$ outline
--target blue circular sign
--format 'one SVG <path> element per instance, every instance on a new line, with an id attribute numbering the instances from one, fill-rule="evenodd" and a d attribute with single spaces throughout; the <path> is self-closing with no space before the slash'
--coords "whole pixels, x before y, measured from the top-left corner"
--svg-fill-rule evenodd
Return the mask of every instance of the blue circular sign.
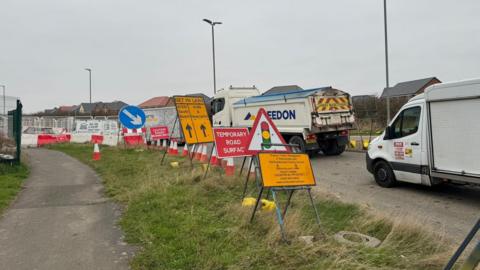
<path id="1" fill-rule="evenodd" d="M 119 113 L 118 117 L 120 122 L 125 128 L 131 129 L 135 129 L 143 127 L 145 123 L 146 119 L 146 118 L 145 114 L 143 110 L 136 106 L 131 105 L 127 105 L 122 108 L 119 112 Z"/>

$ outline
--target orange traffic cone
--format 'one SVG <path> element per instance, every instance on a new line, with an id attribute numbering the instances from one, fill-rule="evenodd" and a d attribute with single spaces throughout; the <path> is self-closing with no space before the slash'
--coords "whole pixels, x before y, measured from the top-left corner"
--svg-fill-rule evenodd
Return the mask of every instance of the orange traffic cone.
<path id="1" fill-rule="evenodd" d="M 188 156 L 188 152 L 189 152 L 188 148 L 188 144 L 186 142 L 183 148 L 182 155 L 184 157 Z"/>
<path id="2" fill-rule="evenodd" d="M 234 161 L 233 158 L 227 158 L 227 164 L 225 170 L 226 177 L 227 176 L 233 176 L 235 173 Z"/>
<path id="3" fill-rule="evenodd" d="M 254 179 L 255 176 L 256 178 L 256 168 L 254 162 L 252 165 L 251 163 L 250 173 L 249 171 L 250 177 L 249 175 L 250 179 Z M 251 162 L 253 162 L 253 158 L 251 156 L 250 161 Z"/>
<path id="4" fill-rule="evenodd" d="M 200 161 L 201 157 L 201 155 L 203 148 L 203 144 L 202 144 L 198 145 L 198 146 L 196 150 L 194 158 L 195 158 L 195 159 Z"/>
<path id="5" fill-rule="evenodd" d="M 167 139 L 163 140 L 163 145 L 162 143 L 161 149 L 166 151 L 168 146 L 167 145 L 167 140 L 165 140 Z"/>
<path id="6" fill-rule="evenodd" d="M 207 163 L 208 163 L 208 159 L 207 148 L 208 148 L 206 144 L 205 144 L 203 148 L 201 153 L 200 162 Z"/>
<path id="7" fill-rule="evenodd" d="M 178 145 L 176 140 L 174 140 L 173 143 L 172 155 L 178 155 Z"/>
<path id="8" fill-rule="evenodd" d="M 94 160 L 99 160 L 101 159 L 101 155 L 98 144 L 96 142 L 94 145 L 94 150 L 92 158 Z"/>
<path id="9" fill-rule="evenodd" d="M 217 153 L 216 148 L 215 146 L 212 152 L 212 155 L 210 159 L 210 165 L 213 166 L 218 166 L 219 164 L 219 159 L 217 157 Z"/>
<path id="10" fill-rule="evenodd" d="M 173 145 L 173 140 L 171 140 L 168 147 L 168 151 L 167 151 L 169 155 L 172 155 Z"/>

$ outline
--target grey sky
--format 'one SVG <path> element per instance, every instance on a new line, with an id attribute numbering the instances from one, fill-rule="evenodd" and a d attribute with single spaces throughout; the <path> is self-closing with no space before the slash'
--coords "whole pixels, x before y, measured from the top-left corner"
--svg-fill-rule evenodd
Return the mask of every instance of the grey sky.
<path id="1" fill-rule="evenodd" d="M 262 91 L 276 85 L 297 84 L 305 88 L 331 85 L 354 94 L 380 93 L 385 84 L 383 33 L 383 0 L 295 1 L 265 0 L 259 1 L 193 1 L 47 0 L 2 0 L 0 6 L 0 84 L 7 84 L 7 94 L 20 96 L 28 113 L 60 105 L 69 105 L 88 101 L 88 74 L 84 67 L 93 68 L 93 101 L 121 100 L 128 103 L 137 104 L 153 96 L 203 92 L 212 96 L 211 38 L 209 26 L 201 20 L 208 18 L 223 21 L 224 25 L 216 26 L 217 70 L 217 87 L 257 85 Z M 480 1 L 388 0 L 391 84 L 406 80 L 435 76 L 446 82 L 480 76 Z"/>

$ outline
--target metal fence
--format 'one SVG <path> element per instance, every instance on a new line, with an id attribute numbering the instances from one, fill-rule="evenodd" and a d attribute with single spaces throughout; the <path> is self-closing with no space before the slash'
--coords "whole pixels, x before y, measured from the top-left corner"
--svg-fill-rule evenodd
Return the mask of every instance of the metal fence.
<path id="1" fill-rule="evenodd" d="M 22 124 L 23 128 L 31 127 L 38 128 L 49 128 L 62 130 L 66 132 L 74 132 L 77 126 L 77 122 L 83 122 L 87 120 L 112 120 L 117 121 L 117 116 L 94 116 L 96 117 L 88 116 L 45 116 L 41 117 L 35 116 L 24 116 L 22 120 Z"/>
<path id="2" fill-rule="evenodd" d="M 2 113 L 0 117 L 0 162 L 19 163 L 21 155 L 21 146 L 22 124 L 22 105 L 19 99 L 15 100 L 15 106 L 10 105 L 5 107 L 5 115 L 1 109 Z M 7 107 L 14 107 L 14 110 L 6 110 Z M 8 103 L 12 103 L 10 99 Z"/>

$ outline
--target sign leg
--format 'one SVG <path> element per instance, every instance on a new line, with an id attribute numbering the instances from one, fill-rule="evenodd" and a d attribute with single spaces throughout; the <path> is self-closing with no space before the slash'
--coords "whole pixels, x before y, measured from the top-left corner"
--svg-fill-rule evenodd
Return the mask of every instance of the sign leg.
<path id="1" fill-rule="evenodd" d="M 239 176 L 241 176 L 244 168 L 245 162 L 246 164 L 246 158 L 248 157 L 244 157 L 243 160 L 242 165 L 240 169 Z"/>
<path id="2" fill-rule="evenodd" d="M 476 234 L 480 229 L 480 219 L 478 219 L 478 220 L 474 226 L 455 253 L 454 254 L 445 267 L 444 270 L 451 270 L 455 264 L 458 259 L 469 244 Z"/>
<path id="3" fill-rule="evenodd" d="M 463 270 L 474 270 L 480 263 L 480 240 L 472 252 L 466 260 L 464 264 L 460 269 Z"/>
<path id="4" fill-rule="evenodd" d="M 207 175 L 210 168 L 210 163 L 212 162 L 210 162 L 212 157 L 213 151 L 215 148 L 215 143 L 213 143 L 213 146 L 210 152 L 209 159 L 208 157 L 208 162 L 207 166 L 203 179 L 205 179 Z"/>
<path id="5" fill-rule="evenodd" d="M 253 221 L 256 211 L 258 207 L 259 203 L 260 202 L 263 191 L 263 187 L 261 187 L 259 194 L 257 198 L 256 203 L 254 208 L 250 219 L 250 224 Z"/>
<path id="6" fill-rule="evenodd" d="M 253 161 L 252 159 L 249 164 L 249 166 L 247 175 L 246 180 L 244 185 L 243 196 L 242 194 L 242 199 L 245 198 L 248 186 L 248 184 L 250 175 L 249 171 L 250 172 L 253 162 Z M 253 157 L 251 158 L 253 159 Z"/>
<path id="7" fill-rule="evenodd" d="M 313 198 L 311 194 L 311 188 L 308 188 L 307 190 L 309 197 L 310 201 L 315 212 L 317 224 L 320 224 L 320 219 L 317 208 L 316 208 Z"/>
<path id="8" fill-rule="evenodd" d="M 287 210 L 291 201 L 292 196 L 294 192 L 294 190 L 290 190 L 287 200 L 282 216 L 284 219 L 287 212 Z"/>
<path id="9" fill-rule="evenodd" d="M 275 206 L 277 218 L 280 227 L 282 238 L 282 240 L 288 243 L 288 241 L 286 237 L 286 234 L 284 226 L 284 222 L 281 211 L 276 198 L 276 194 L 274 189 L 271 190 L 271 191 L 273 199 L 275 203 Z M 286 212 L 286 209 L 285 210 Z"/>

